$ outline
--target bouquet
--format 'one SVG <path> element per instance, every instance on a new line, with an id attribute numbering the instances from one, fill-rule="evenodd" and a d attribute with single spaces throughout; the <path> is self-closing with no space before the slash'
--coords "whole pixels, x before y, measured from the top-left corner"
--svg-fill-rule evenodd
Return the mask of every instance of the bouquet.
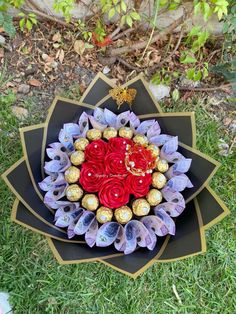
<path id="1" fill-rule="evenodd" d="M 77 263 L 91 261 L 99 261 L 135 278 L 154 262 L 170 261 L 206 252 L 205 230 L 227 215 L 229 211 L 208 185 L 210 180 L 219 166 L 218 162 L 195 149 L 196 135 L 194 113 L 164 113 L 152 97 L 141 75 L 121 87 L 115 87 L 103 74 L 98 74 L 79 102 L 57 97 L 51 106 L 45 123 L 20 129 L 24 157 L 3 174 L 3 178 L 16 196 L 16 200 L 13 206 L 12 220 L 34 231 L 45 235 L 55 256 L 60 263 Z"/>

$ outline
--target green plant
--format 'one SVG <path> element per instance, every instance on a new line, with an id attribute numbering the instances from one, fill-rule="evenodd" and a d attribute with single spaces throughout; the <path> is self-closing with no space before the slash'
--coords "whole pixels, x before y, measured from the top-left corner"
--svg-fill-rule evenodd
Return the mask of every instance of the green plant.
<path id="1" fill-rule="evenodd" d="M 99 42 L 103 42 L 106 36 L 106 33 L 104 25 L 101 20 L 98 20 L 96 24 L 96 28 L 95 28 L 94 32 L 96 35 L 96 40 Z"/>
<path id="2" fill-rule="evenodd" d="M 195 82 L 200 81 L 202 79 L 206 79 L 204 78 L 208 77 L 208 63 L 204 62 L 203 66 L 201 67 L 192 67 L 188 69 L 187 68 L 186 75 L 187 79 L 191 80 Z"/>
<path id="3" fill-rule="evenodd" d="M 124 0 L 100 0 L 101 5 L 102 9 L 102 12 L 107 14 L 108 15 L 108 19 L 111 20 L 117 14 L 119 18 L 119 22 L 120 26 L 129 25 L 127 26 L 132 27 L 134 21 L 139 21 L 141 18 L 139 14 L 133 8 L 129 8 Z"/>
<path id="4" fill-rule="evenodd" d="M 225 78 L 231 85 L 233 90 L 236 92 L 236 56 L 235 56 L 231 58 L 231 60 L 224 62 L 210 68 L 210 70 L 211 72 L 219 75 L 225 77 Z"/>
<path id="5" fill-rule="evenodd" d="M 20 17 L 19 25 L 22 32 L 23 31 L 26 29 L 27 31 L 31 31 L 33 27 L 33 25 L 36 25 L 37 23 L 37 18 L 35 14 L 33 13 L 26 14 L 22 12 L 21 12 L 18 14 Z"/>
<path id="6" fill-rule="evenodd" d="M 152 83 L 156 85 L 162 84 L 165 85 L 169 86 L 171 82 L 171 77 L 168 70 L 167 70 L 163 68 L 160 70 L 161 71 L 156 73 L 152 76 L 151 80 L 151 84 Z"/>
<path id="7" fill-rule="evenodd" d="M 90 41 L 90 40 L 92 36 L 92 32 L 88 30 L 87 31 L 86 25 L 83 21 L 79 19 L 75 24 L 78 28 L 80 33 L 81 33 L 84 40 L 89 41 Z"/>
<path id="8" fill-rule="evenodd" d="M 0 26 L 4 28 L 5 31 L 10 37 L 14 37 L 16 32 L 13 22 L 13 20 L 11 16 L 4 12 L 1 12 L 0 10 Z"/>
<path id="9" fill-rule="evenodd" d="M 75 0 L 54 0 L 53 7 L 56 12 L 61 12 L 63 15 L 66 21 L 66 22 L 70 22 L 72 17 L 71 11 L 72 11 L 75 5 Z"/>

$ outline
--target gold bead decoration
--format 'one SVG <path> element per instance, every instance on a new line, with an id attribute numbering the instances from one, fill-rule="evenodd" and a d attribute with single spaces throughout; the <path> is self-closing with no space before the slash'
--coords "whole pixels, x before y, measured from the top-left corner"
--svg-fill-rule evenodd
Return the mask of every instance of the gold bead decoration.
<path id="1" fill-rule="evenodd" d="M 73 185 L 68 186 L 66 190 L 66 196 L 68 200 L 73 202 L 77 201 L 82 197 L 83 193 L 83 191 L 80 186 L 76 184 L 71 184 Z"/>
<path id="2" fill-rule="evenodd" d="M 119 130 L 119 136 L 125 138 L 132 139 L 133 135 L 133 131 L 128 127 L 121 127 Z"/>
<path id="3" fill-rule="evenodd" d="M 158 160 L 157 164 L 156 169 L 157 170 L 160 172 L 164 173 L 165 172 L 169 169 L 169 165 L 167 161 L 163 159 L 159 159 L 161 160 Z"/>
<path id="4" fill-rule="evenodd" d="M 106 128 L 103 132 L 103 138 L 107 139 L 108 140 L 111 138 L 113 138 L 117 136 L 117 131 L 116 129 L 112 127 L 110 127 Z"/>
<path id="5" fill-rule="evenodd" d="M 137 199 L 133 202 L 132 206 L 133 212 L 136 216 L 143 216 L 148 215 L 148 214 L 150 210 L 150 204 L 147 202 L 148 201 L 142 198 L 139 199 Z"/>
<path id="6" fill-rule="evenodd" d="M 143 146 L 147 146 L 148 144 L 148 140 L 146 136 L 142 134 L 136 134 L 133 139 L 133 141 L 137 144 L 139 144 Z"/>
<path id="7" fill-rule="evenodd" d="M 86 135 L 89 140 L 91 141 L 101 139 L 102 135 L 102 132 L 100 130 L 96 129 L 92 129 L 88 130 Z"/>
<path id="8" fill-rule="evenodd" d="M 158 157 L 160 153 L 160 151 L 159 147 L 158 147 L 155 145 L 151 144 L 147 146 L 147 150 L 150 150 L 152 154 L 153 157 Z"/>
<path id="9" fill-rule="evenodd" d="M 160 172 L 154 172 L 152 175 L 152 186 L 156 188 L 160 189 L 164 187 L 167 181 L 166 177 L 165 176 L 165 175 Z"/>
<path id="10" fill-rule="evenodd" d="M 108 222 L 112 221 L 113 213 L 112 209 L 111 209 L 103 206 L 99 208 L 96 213 L 96 218 L 98 222 L 102 224 Z"/>
<path id="11" fill-rule="evenodd" d="M 76 150 L 80 150 L 84 151 L 86 147 L 89 143 L 88 139 L 84 138 L 80 138 L 76 140 L 74 144 L 74 147 Z"/>
<path id="12" fill-rule="evenodd" d="M 162 199 L 162 194 L 159 190 L 155 189 L 151 189 L 148 193 L 146 197 L 148 202 L 151 206 L 155 206 L 161 203 Z"/>
<path id="13" fill-rule="evenodd" d="M 115 214 L 115 219 L 116 219 L 118 223 L 124 224 L 129 222 L 132 218 L 133 214 L 131 209 L 127 206 L 123 206 L 118 208 L 115 210 L 114 216 Z"/>
<path id="14" fill-rule="evenodd" d="M 66 170 L 64 176 L 65 174 L 65 180 L 69 183 L 74 183 L 78 181 L 80 176 L 80 170 L 76 167 L 72 166 L 70 167 Z"/>
<path id="15" fill-rule="evenodd" d="M 76 151 L 72 153 L 70 159 L 72 164 L 76 166 L 77 166 L 81 165 L 84 161 L 85 160 L 85 156 L 83 151 Z"/>
<path id="16" fill-rule="evenodd" d="M 93 211 L 94 211 L 98 208 L 99 204 L 99 201 L 97 196 L 93 194 L 87 194 L 83 197 L 82 202 L 82 207 L 83 207 L 88 210 Z"/>

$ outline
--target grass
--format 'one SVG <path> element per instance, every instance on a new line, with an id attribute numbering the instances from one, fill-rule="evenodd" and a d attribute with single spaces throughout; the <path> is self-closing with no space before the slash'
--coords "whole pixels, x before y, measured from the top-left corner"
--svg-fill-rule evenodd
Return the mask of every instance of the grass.
<path id="1" fill-rule="evenodd" d="M 235 297 L 236 293 L 235 262 L 235 242 L 234 219 L 236 199 L 235 186 L 236 177 L 234 168 L 236 154 L 225 157 L 219 156 L 217 146 L 220 137 L 228 142 L 229 138 L 218 124 L 206 113 L 199 99 L 190 104 L 182 103 L 177 103 L 171 110 L 179 111 L 183 110 L 196 111 L 198 140 L 197 144 L 198 148 L 221 162 L 222 166 L 212 181 L 211 185 L 223 199 L 232 212 L 231 216 L 226 217 L 222 222 L 207 231 L 207 245 L 208 249 L 206 254 L 175 262 L 166 264 L 157 263 L 137 279 L 133 280 L 100 263 L 60 266 L 53 257 L 44 238 L 10 222 L 10 213 L 14 198 L 2 180 L 0 184 L 1 205 L 0 210 L 0 291 L 5 291 L 10 293 L 15 314 L 42 314 L 46 313 L 57 314 L 103 313 L 132 314 L 144 313 L 171 314 L 179 313 L 188 314 L 198 314 L 212 313 L 231 314 L 236 313 Z M 30 97 L 21 104 L 29 110 L 29 118 L 22 123 L 11 114 L 11 107 L 16 101 L 15 95 L 8 91 L 8 95 L 0 95 L 0 151 L 0 174 L 4 171 L 18 159 L 22 156 L 18 128 L 23 126 L 42 121 L 46 112 L 38 112 L 36 106 Z M 173 291 L 173 285 L 175 285 L 182 303 L 179 303 Z"/>

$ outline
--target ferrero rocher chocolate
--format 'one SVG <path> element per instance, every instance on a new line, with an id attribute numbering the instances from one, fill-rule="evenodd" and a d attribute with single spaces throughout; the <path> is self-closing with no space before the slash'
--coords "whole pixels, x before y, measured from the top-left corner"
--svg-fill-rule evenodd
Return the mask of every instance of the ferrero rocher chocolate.
<path id="1" fill-rule="evenodd" d="M 72 166 L 68 168 L 65 172 L 65 180 L 69 183 L 73 183 L 77 182 L 80 176 L 80 170 L 76 167 Z"/>
<path id="2" fill-rule="evenodd" d="M 148 144 L 148 140 L 146 136 L 142 134 L 138 134 L 134 136 L 133 141 L 137 144 L 144 145 L 142 146 L 147 146 Z"/>
<path id="3" fill-rule="evenodd" d="M 88 210 L 93 211 L 94 211 L 98 208 L 99 204 L 99 201 L 96 195 L 92 194 L 87 194 L 83 197 L 82 202 L 82 207 L 83 207 Z"/>
<path id="4" fill-rule="evenodd" d="M 144 216 L 148 214 L 150 210 L 150 204 L 147 202 L 148 201 L 142 198 L 138 199 L 137 199 L 133 202 L 132 206 L 133 212 L 136 216 Z"/>
<path id="5" fill-rule="evenodd" d="M 90 143 L 89 142 L 86 138 L 80 138 L 76 140 L 74 144 L 75 149 L 78 150 L 85 150 L 86 146 Z"/>
<path id="6" fill-rule="evenodd" d="M 86 135 L 87 137 L 90 141 L 95 140 L 101 139 L 102 135 L 102 132 L 100 130 L 96 129 L 91 129 L 89 130 L 88 130 Z"/>
<path id="7" fill-rule="evenodd" d="M 117 136 L 117 131 L 116 129 L 112 127 L 110 127 L 106 128 L 103 132 L 103 137 L 108 140 L 111 138 L 113 138 Z"/>
<path id="8" fill-rule="evenodd" d="M 83 191 L 80 186 L 76 184 L 71 184 L 73 185 L 68 186 L 66 190 L 66 196 L 68 200 L 73 202 L 77 201 L 82 197 L 83 193 Z"/>
<path id="9" fill-rule="evenodd" d="M 148 193 L 146 197 L 148 202 L 151 206 L 155 206 L 161 203 L 162 199 L 162 194 L 159 190 L 155 189 L 151 189 Z"/>
<path id="10" fill-rule="evenodd" d="M 84 152 L 82 151 L 76 151 L 72 153 L 70 159 L 72 164 L 76 166 L 77 166 L 81 165 L 84 161 L 85 159 Z"/>
<path id="11" fill-rule="evenodd" d="M 133 131 L 128 127 L 121 127 L 119 130 L 119 136 L 125 138 L 131 139 L 133 136 Z"/>
<path id="12" fill-rule="evenodd" d="M 132 219 L 132 210 L 127 206 L 123 206 L 121 207 L 116 209 L 114 214 L 116 219 L 118 223 L 124 224 L 128 222 Z"/>
<path id="13" fill-rule="evenodd" d="M 157 170 L 163 173 L 167 171 L 169 168 L 168 162 L 166 160 L 162 159 L 160 159 L 160 161 L 159 159 L 157 163 L 156 170 Z"/>
<path id="14" fill-rule="evenodd" d="M 152 144 L 147 146 L 147 150 L 150 150 L 153 156 L 154 157 L 158 157 L 160 153 L 160 151 L 159 147 L 158 147 L 155 145 Z"/>
<path id="15" fill-rule="evenodd" d="M 98 222 L 103 224 L 104 223 L 111 221 L 113 216 L 113 212 L 112 209 L 103 206 L 99 208 L 96 213 L 96 218 Z"/>
<path id="16" fill-rule="evenodd" d="M 165 185 L 167 180 L 164 174 L 163 174 L 159 172 L 154 172 L 152 175 L 152 186 L 159 189 L 163 188 Z"/>

